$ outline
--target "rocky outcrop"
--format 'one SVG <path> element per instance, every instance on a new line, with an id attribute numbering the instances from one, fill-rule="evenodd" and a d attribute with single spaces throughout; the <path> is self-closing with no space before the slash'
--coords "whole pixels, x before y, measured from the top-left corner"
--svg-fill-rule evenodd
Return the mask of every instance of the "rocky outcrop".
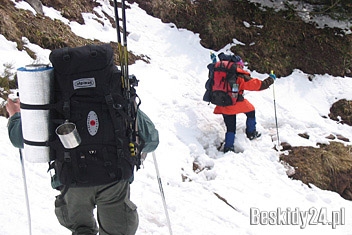
<path id="1" fill-rule="evenodd" d="M 44 15 L 42 2 L 39 0 L 25 0 L 38 14 L 43 15 Z"/>

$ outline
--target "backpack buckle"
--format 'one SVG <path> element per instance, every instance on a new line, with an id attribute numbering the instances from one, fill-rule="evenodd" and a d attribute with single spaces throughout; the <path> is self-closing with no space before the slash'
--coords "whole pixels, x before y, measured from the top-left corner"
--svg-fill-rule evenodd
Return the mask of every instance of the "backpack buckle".
<path id="1" fill-rule="evenodd" d="M 68 101 L 64 101 L 63 106 L 63 111 L 65 118 L 68 118 L 70 114 L 70 102 Z"/>
<path id="2" fill-rule="evenodd" d="M 71 160 L 72 160 L 69 152 L 64 152 L 64 161 L 67 162 L 71 162 Z"/>

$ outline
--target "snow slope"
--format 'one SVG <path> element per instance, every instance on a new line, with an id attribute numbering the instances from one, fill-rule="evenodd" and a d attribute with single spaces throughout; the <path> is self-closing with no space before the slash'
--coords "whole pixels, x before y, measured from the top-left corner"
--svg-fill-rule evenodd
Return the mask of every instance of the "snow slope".
<path id="1" fill-rule="evenodd" d="M 139 61 L 130 67 L 130 72 L 136 75 L 140 82 L 137 90 L 142 102 L 141 108 L 154 122 L 160 134 L 160 144 L 155 153 L 158 163 L 173 234 L 204 235 L 312 234 L 329 234 L 352 235 L 352 202 L 343 199 L 337 193 L 321 190 L 312 184 L 310 188 L 299 181 L 289 179 L 283 165 L 278 162 L 279 156 L 273 148 L 277 142 L 273 98 L 275 94 L 280 141 L 285 141 L 294 146 L 315 146 L 319 142 L 326 142 L 325 137 L 331 134 L 340 134 L 352 140 L 352 128 L 321 117 L 328 115 L 330 106 L 340 98 L 352 99 L 352 77 L 334 77 L 327 75 L 314 75 L 312 83 L 307 79 L 308 75 L 296 69 L 290 76 L 278 79 L 270 89 L 259 92 L 246 92 L 245 97 L 255 105 L 257 117 L 257 130 L 263 133 L 261 139 L 250 141 L 245 137 L 245 115 L 238 115 L 238 121 L 235 147 L 237 153 L 222 153 L 216 149 L 223 140 L 225 128 L 221 116 L 212 114 L 214 106 L 202 101 L 207 73 L 206 65 L 210 62 L 209 51 L 201 46 L 199 35 L 184 29 L 179 29 L 172 24 L 166 24 L 148 15 L 136 5 L 127 10 L 128 49 L 135 53 L 147 56 L 150 60 L 149 64 Z M 0 154 L 0 175 L 2 188 L 0 192 L 0 235 L 28 234 L 28 221 L 19 153 L 9 142 L 7 134 L 7 119 L 0 117 L 0 141 L 2 150 Z M 169 233 L 152 156 L 148 156 L 141 170 L 136 173 L 131 193 L 132 201 L 137 204 L 140 220 L 137 234 L 154 235 L 164 235 Z M 50 175 L 46 172 L 48 164 L 36 164 L 25 162 L 33 234 L 70 234 L 68 230 L 60 226 L 54 214 L 54 199 L 58 192 L 50 188 Z M 88 38 L 95 38 L 105 42 L 116 41 L 116 32 L 101 12 L 105 11 L 113 15 L 113 8 L 106 4 L 110 1 L 98 0 L 104 6 L 96 8 L 96 15 L 84 14 L 86 25 L 69 22 L 52 8 L 44 8 L 45 14 L 69 24 L 75 34 Z M 9 63 L 17 68 L 32 62 L 29 56 L 17 50 L 15 42 L 9 42 L 0 34 L 0 64 Z M 28 42 L 28 46 L 39 55 L 38 63 L 49 63 L 48 56 L 50 52 Z M 199 172 L 192 171 L 194 161 L 205 169 Z M 264 80 L 268 75 L 252 71 L 253 76 Z M 299 132 L 311 135 L 309 140 L 299 137 Z M 30 9 L 28 4 L 19 1 L 18 7 Z M 96 16 L 105 24 L 96 24 Z M 339 224 L 323 223 L 324 216 L 326 221 Z"/>

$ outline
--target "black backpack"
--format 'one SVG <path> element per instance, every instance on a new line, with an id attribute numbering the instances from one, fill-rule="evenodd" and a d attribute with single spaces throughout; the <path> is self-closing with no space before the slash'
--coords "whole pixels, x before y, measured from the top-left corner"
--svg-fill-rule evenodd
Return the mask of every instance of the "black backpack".
<path id="1" fill-rule="evenodd" d="M 55 169 L 56 175 L 61 183 L 69 187 L 81 187 L 105 184 L 119 180 L 126 180 L 131 178 L 135 167 L 139 168 L 140 160 L 138 149 L 134 149 L 136 138 L 135 124 L 138 106 L 135 101 L 136 95 L 134 87 L 123 87 L 121 74 L 114 62 L 113 50 L 109 44 L 103 45 L 91 45 L 74 48 L 65 48 L 53 50 L 49 58 L 54 68 L 54 108 L 51 113 L 52 129 L 67 121 L 74 123 L 81 139 L 80 145 L 72 149 L 65 149 L 55 134 L 51 137 L 50 148 L 50 156 L 51 160 L 50 167 Z"/>
<path id="2" fill-rule="evenodd" d="M 237 67 L 235 62 L 235 57 L 229 56 L 222 53 L 219 55 L 220 61 L 213 63 L 209 64 L 207 67 L 209 71 L 208 79 L 205 84 L 206 91 L 203 97 L 203 100 L 219 106 L 229 106 L 234 104 L 237 102 L 238 94 L 238 84 L 236 83 L 237 77 Z"/>

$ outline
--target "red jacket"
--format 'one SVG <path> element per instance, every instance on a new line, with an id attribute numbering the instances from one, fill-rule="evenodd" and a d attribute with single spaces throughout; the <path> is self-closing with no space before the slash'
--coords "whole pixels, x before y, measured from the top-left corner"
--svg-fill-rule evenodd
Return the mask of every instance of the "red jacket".
<path id="1" fill-rule="evenodd" d="M 263 81 L 260 80 L 256 78 L 251 78 L 250 73 L 240 68 L 237 68 L 238 76 L 236 82 L 239 86 L 239 95 L 243 95 L 244 90 L 255 91 L 259 91 L 267 88 L 268 87 L 263 87 Z M 234 105 L 228 106 L 216 106 L 214 110 L 214 114 L 223 114 L 232 115 L 242 113 L 246 113 L 255 110 L 254 106 L 248 101 L 248 100 L 244 99 L 241 101 L 237 101 Z M 273 81 L 272 81 L 270 85 L 269 86 L 271 85 Z"/>

